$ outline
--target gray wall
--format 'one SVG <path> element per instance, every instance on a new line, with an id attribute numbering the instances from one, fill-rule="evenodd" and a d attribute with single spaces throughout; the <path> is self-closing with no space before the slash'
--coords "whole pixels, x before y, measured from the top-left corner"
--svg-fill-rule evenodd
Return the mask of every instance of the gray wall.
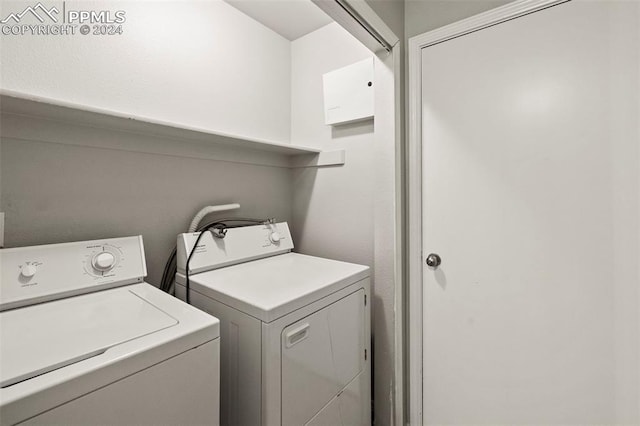
<path id="1" fill-rule="evenodd" d="M 405 0 L 364 0 L 376 13 L 395 34 L 398 38 L 402 39 L 404 33 L 405 23 L 404 9 L 405 7 Z"/>
<path id="2" fill-rule="evenodd" d="M 510 2 L 512 0 L 405 0 L 405 38 L 409 38 L 448 24 L 464 19 Z"/>
<path id="3" fill-rule="evenodd" d="M 204 205 L 237 202 L 243 207 L 231 215 L 275 217 L 280 220 L 290 220 L 291 190 L 290 169 L 262 166 L 97 148 L 9 139 L 2 139 L 0 171 L 2 186 L 1 211 L 6 212 L 6 230 L 5 241 L 7 247 L 42 244 L 143 234 L 150 283 L 158 285 L 167 256 L 175 245 L 176 235 L 186 230 L 193 215 Z"/>

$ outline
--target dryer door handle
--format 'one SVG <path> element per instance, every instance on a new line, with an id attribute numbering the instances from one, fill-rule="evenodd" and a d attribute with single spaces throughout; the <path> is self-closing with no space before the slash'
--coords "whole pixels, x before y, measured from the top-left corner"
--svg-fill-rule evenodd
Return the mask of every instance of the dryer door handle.
<path id="1" fill-rule="evenodd" d="M 285 345 L 287 349 L 293 346 L 308 337 L 310 327 L 310 323 L 304 323 L 299 326 L 292 329 L 285 334 Z"/>

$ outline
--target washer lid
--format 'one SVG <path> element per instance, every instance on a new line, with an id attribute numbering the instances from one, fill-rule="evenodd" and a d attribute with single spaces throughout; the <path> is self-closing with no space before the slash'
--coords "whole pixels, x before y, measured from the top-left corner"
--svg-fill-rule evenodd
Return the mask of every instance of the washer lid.
<path id="1" fill-rule="evenodd" d="M 178 324 L 177 320 L 130 291 L 105 291 L 8 311 L 0 312 L 0 345 L 2 352 L 0 359 L 0 387 L 5 387 L 100 354 L 111 347 Z"/>
<path id="2" fill-rule="evenodd" d="M 361 265 L 294 253 L 288 253 L 226 267 L 190 276 L 190 285 L 192 289 L 261 320 L 265 322 L 271 322 L 293 311 L 316 301 L 369 276 L 369 267 Z M 178 276 L 178 283 L 184 284 L 184 276 Z"/>

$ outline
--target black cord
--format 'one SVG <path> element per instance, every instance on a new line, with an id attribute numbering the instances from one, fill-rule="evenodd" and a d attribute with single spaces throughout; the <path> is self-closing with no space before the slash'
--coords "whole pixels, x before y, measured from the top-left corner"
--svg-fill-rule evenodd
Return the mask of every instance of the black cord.
<path id="1" fill-rule="evenodd" d="M 189 304 L 191 300 L 189 280 L 189 263 L 201 238 L 204 233 L 212 228 L 221 227 L 220 229 L 240 228 L 246 226 L 259 225 L 272 223 L 273 219 L 258 219 L 237 217 L 221 219 L 198 226 L 195 232 L 200 232 L 192 249 L 187 259 L 187 264 L 185 270 L 185 279 L 186 295 L 185 299 Z M 175 278 L 177 271 L 177 250 L 175 246 L 170 254 L 165 265 L 160 282 L 160 289 L 165 292 L 175 296 Z"/>
<path id="2" fill-rule="evenodd" d="M 219 229 L 222 233 L 224 239 L 224 233 L 227 228 L 234 228 L 255 225 L 256 221 L 252 219 L 232 219 L 227 221 L 251 222 L 251 225 L 228 225 L 223 221 L 215 221 L 204 226 L 204 227 L 198 236 L 191 251 L 188 256 L 185 268 L 185 285 L 186 295 L 185 299 L 188 305 L 190 303 L 190 289 L 189 266 L 192 258 L 196 251 L 199 242 L 204 234 L 212 229 Z M 259 223 L 264 223 L 267 221 L 260 221 Z M 213 238 L 216 238 L 215 234 Z"/>
<path id="3" fill-rule="evenodd" d="M 167 260 L 160 283 L 160 289 L 167 293 L 173 294 L 172 289 L 174 289 L 175 277 L 177 270 L 176 260 L 177 256 L 177 249 L 174 247 Z M 195 232 L 201 232 L 210 225 L 217 223 L 221 223 L 225 224 L 226 228 L 233 228 L 241 226 L 246 226 L 262 224 L 268 221 L 268 219 L 246 218 L 224 218 L 198 226 Z M 249 223 L 246 225 L 233 225 L 228 222 L 238 222 Z"/>
<path id="4" fill-rule="evenodd" d="M 169 293 L 172 281 L 170 277 L 175 278 L 177 248 L 174 247 L 166 262 L 160 284 L 160 289 L 165 292 Z"/>
<path id="5" fill-rule="evenodd" d="M 193 247 L 190 252 L 187 259 L 185 269 L 185 276 L 186 280 L 185 284 L 186 290 L 186 300 L 187 304 L 190 304 L 190 290 L 189 269 L 189 265 L 192 258 L 196 251 L 199 242 L 204 234 L 209 231 L 213 228 L 225 229 L 225 225 L 220 222 L 214 222 L 206 226 L 202 231 L 201 231 L 196 240 Z"/>

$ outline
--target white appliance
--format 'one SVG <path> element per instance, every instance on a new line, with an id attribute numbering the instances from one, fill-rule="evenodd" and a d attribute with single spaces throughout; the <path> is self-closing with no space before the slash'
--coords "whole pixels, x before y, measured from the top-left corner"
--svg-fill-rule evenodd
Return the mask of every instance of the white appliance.
<path id="1" fill-rule="evenodd" d="M 144 282 L 146 267 L 141 236 L 0 250 L 0 421 L 2 425 L 27 424 L 217 424 L 219 419 L 219 321 Z"/>
<path id="2" fill-rule="evenodd" d="M 203 235 L 189 263 L 190 303 L 221 319 L 221 425 L 371 425 L 370 372 L 370 291 L 369 268 L 365 266 L 292 253 L 293 244 L 287 223 L 227 229 L 226 238 L 217 238 L 208 232 Z M 184 300 L 186 293 L 186 262 L 199 234 L 187 233 L 178 236 L 176 294 Z"/>

